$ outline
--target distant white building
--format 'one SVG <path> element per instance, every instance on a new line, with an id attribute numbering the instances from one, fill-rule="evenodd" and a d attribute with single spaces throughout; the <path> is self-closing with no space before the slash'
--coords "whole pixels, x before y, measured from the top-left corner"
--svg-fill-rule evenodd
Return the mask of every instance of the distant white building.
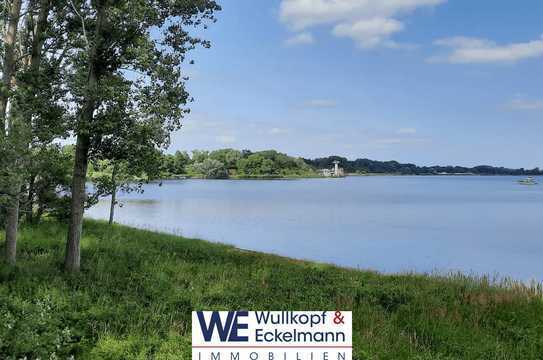
<path id="1" fill-rule="evenodd" d="M 333 169 L 321 169 L 320 171 L 322 176 L 325 177 L 344 177 L 344 169 L 339 167 L 340 162 L 339 161 L 335 161 L 333 162 L 334 166 Z"/>

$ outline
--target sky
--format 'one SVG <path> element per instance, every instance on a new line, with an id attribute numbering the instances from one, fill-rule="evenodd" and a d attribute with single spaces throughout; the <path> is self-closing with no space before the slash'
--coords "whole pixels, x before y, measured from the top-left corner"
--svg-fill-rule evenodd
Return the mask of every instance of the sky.
<path id="1" fill-rule="evenodd" d="M 258 150 L 273 149 L 293 155 L 313 158 L 332 155 L 380 160 L 394 160 L 422 165 L 453 165 L 472 166 L 484 164 L 519 168 L 543 167 L 543 2 L 539 0 L 506 1 L 480 0 L 221 0 L 223 10 L 217 14 L 218 21 L 202 34 L 213 43 L 211 48 L 194 51 L 191 55 L 196 63 L 184 69 L 190 77 L 187 87 L 195 100 L 181 130 L 173 135 L 170 151 L 182 150 L 230 148 Z"/>

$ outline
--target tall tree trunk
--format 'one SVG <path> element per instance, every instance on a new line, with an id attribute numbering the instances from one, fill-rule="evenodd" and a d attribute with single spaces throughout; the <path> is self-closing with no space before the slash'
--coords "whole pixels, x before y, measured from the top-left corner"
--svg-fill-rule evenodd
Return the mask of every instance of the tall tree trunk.
<path id="1" fill-rule="evenodd" d="M 88 166 L 88 154 L 90 142 L 89 136 L 79 135 L 77 138 L 76 150 L 73 175 L 71 207 L 70 221 L 65 259 L 65 267 L 67 271 L 74 272 L 79 271 L 80 265 L 80 241 L 81 237 L 84 211 L 84 206 L 86 199 L 86 178 Z"/>
<path id="2" fill-rule="evenodd" d="M 47 21 L 51 6 L 51 0 L 39 0 L 39 10 L 32 43 L 32 49 L 30 62 L 30 66 L 32 71 L 38 71 L 41 65 L 42 51 L 44 40 L 45 40 L 44 35 L 47 25 Z"/>
<path id="3" fill-rule="evenodd" d="M 20 202 L 19 196 L 20 188 L 16 183 L 14 188 L 12 186 L 11 198 L 8 205 L 7 210 L 6 222 L 5 227 L 5 231 L 6 261 L 10 264 L 14 265 L 16 262 L 16 248 L 19 218 Z"/>
<path id="4" fill-rule="evenodd" d="M 88 165 L 88 161 L 91 138 L 91 131 L 94 112 L 97 106 L 96 94 L 98 89 L 98 76 L 99 70 L 97 64 L 103 36 L 103 27 L 106 15 L 104 1 L 97 1 L 96 26 L 94 30 L 94 42 L 89 50 L 89 67 L 87 85 L 85 96 L 85 101 L 79 115 L 79 128 L 77 132 L 76 154 L 75 158 L 72 185 L 72 192 L 70 220 L 64 265 L 66 270 L 70 272 L 77 272 L 80 268 L 80 241 L 82 233 L 83 218 L 84 212 L 84 205 L 86 198 L 86 180 Z"/>
<path id="5" fill-rule="evenodd" d="M 19 207 L 19 202 L 17 198 L 17 200 L 13 199 L 10 205 L 7 209 L 6 228 L 6 237 L 5 250 L 6 262 L 11 265 L 15 265 L 16 261 L 16 249 L 17 243 L 16 243 L 18 227 Z"/>
<path id="6" fill-rule="evenodd" d="M 12 83 L 15 72 L 15 50 L 17 38 L 17 34 L 22 2 L 21 0 L 13 0 L 8 11 L 8 19 L 3 41 L 4 41 L 3 75 L 0 93 L 0 140 L 5 147 L 6 135 L 6 129 L 11 128 L 7 123 L 7 110 Z M 17 231 L 19 212 L 19 188 L 18 184 L 8 184 L 10 191 L 11 197 L 7 211 L 5 239 L 6 253 L 5 251 L 6 261 L 10 264 L 15 264 L 16 260 L 16 247 Z"/>
<path id="7" fill-rule="evenodd" d="M 18 27 L 21 9 L 22 0 L 13 0 L 9 9 L 7 25 L 5 30 L 3 42 L 4 42 L 4 50 L 2 86 L 0 90 L 0 127 L 2 131 L 2 136 L 5 136 L 6 122 L 7 107 L 9 99 L 9 92 L 11 88 L 13 76 L 15 71 L 15 51 Z"/>
<path id="8" fill-rule="evenodd" d="M 26 219 L 29 224 L 32 224 L 34 220 L 33 215 L 34 206 L 35 188 L 35 175 L 33 174 L 32 173 L 29 179 L 29 184 L 27 200 L 26 207 L 25 206 L 26 212 Z"/>
<path id="9" fill-rule="evenodd" d="M 116 203 L 116 199 L 117 187 L 116 181 L 117 169 L 117 164 L 115 163 L 113 167 L 112 175 L 111 179 L 113 186 L 111 197 L 111 201 L 109 219 L 109 224 L 112 225 L 114 221 L 114 215 Z"/>

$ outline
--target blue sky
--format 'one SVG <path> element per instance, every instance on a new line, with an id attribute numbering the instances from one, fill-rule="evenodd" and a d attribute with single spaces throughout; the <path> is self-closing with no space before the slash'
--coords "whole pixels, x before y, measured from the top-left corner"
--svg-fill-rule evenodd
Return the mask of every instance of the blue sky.
<path id="1" fill-rule="evenodd" d="M 254 150 L 273 149 L 299 156 L 316 157 L 335 154 L 355 158 L 362 157 L 380 160 L 395 160 L 420 164 L 494 165 L 512 167 L 543 167 L 543 3 L 539 0 L 508 1 L 438 0 L 223 0 L 218 19 L 203 35 L 214 43 L 211 49 L 193 52 L 197 64 L 186 67 L 191 78 L 188 87 L 195 100 L 183 129 L 174 135 L 170 151 L 229 147 Z"/>

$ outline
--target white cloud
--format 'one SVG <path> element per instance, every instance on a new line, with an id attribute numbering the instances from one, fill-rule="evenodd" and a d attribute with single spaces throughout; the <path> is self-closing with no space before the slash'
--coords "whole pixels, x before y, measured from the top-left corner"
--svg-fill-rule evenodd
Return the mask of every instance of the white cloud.
<path id="1" fill-rule="evenodd" d="M 312 44 L 315 42 L 314 38 L 312 34 L 308 32 L 304 32 L 297 34 L 285 40 L 285 45 L 290 46 L 303 45 L 307 45 Z"/>
<path id="2" fill-rule="evenodd" d="M 380 46 L 400 48 L 404 47 L 389 39 L 392 35 L 403 30 L 404 24 L 396 18 L 422 7 L 434 6 L 445 2 L 447 0 L 282 0 L 280 7 L 280 20 L 294 31 L 300 31 L 320 25 L 331 25 L 335 36 L 352 38 L 362 48 L 371 48 Z"/>
<path id="3" fill-rule="evenodd" d="M 403 24 L 395 19 L 381 18 L 374 18 L 367 20 L 360 20 L 353 23 L 343 23 L 335 26 L 333 30 L 333 34 L 339 37 L 348 37 L 352 39 L 362 48 L 369 49 L 381 45 L 386 44 L 390 35 L 403 30 Z"/>
<path id="4" fill-rule="evenodd" d="M 319 108 L 333 108 L 337 106 L 337 102 L 333 100 L 325 99 L 313 99 L 308 101 L 304 104 L 306 107 Z"/>
<path id="5" fill-rule="evenodd" d="M 398 134 L 407 135 L 412 135 L 417 133 L 417 130 L 414 128 L 400 128 L 402 129 L 398 129 L 397 132 Z"/>
<path id="6" fill-rule="evenodd" d="M 443 47 L 449 48 L 450 52 L 443 55 L 438 55 L 427 60 L 430 62 L 444 62 L 460 64 L 477 63 L 514 63 L 528 58 L 543 57 L 543 36 L 539 39 L 522 43 L 514 43 L 501 45 L 486 39 L 463 37 L 456 37 L 441 39 L 435 42 L 435 45 Z"/>
<path id="7" fill-rule="evenodd" d="M 535 100 L 519 99 L 515 99 L 513 100 L 507 104 L 507 107 L 514 110 L 543 110 L 543 100 Z"/>
<path id="8" fill-rule="evenodd" d="M 231 135 L 220 135 L 216 137 L 216 141 L 222 144 L 229 144 L 234 143 L 237 141 L 236 137 L 235 137 Z"/>

